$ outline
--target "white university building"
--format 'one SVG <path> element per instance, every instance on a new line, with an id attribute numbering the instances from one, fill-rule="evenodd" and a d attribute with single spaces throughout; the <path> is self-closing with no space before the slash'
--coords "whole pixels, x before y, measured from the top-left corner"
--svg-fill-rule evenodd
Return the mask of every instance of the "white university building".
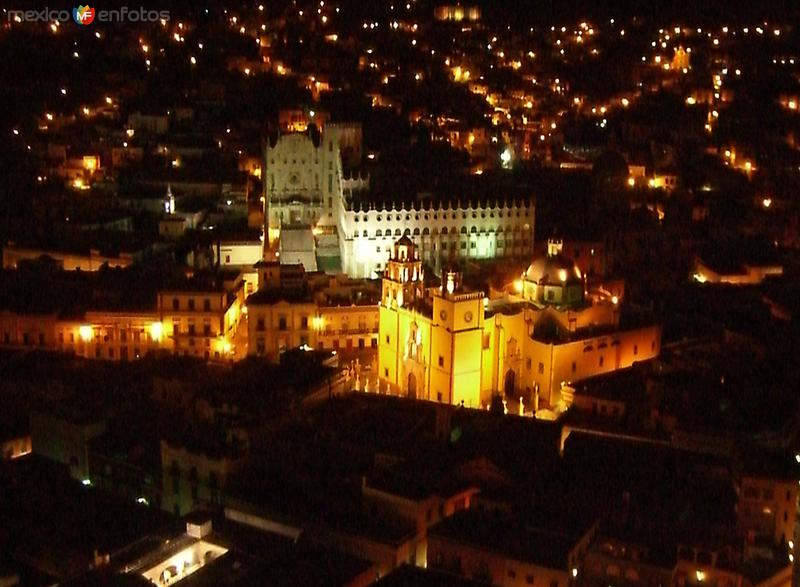
<path id="1" fill-rule="evenodd" d="M 427 200 L 401 204 L 371 202 L 362 195 L 369 190 L 369 177 L 347 177 L 343 169 L 340 145 L 344 142 L 351 146 L 356 135 L 360 142 L 360 125 L 327 123 L 321 133 L 313 129 L 306 133 L 283 134 L 268 142 L 265 149 L 264 214 L 273 251 L 278 249 L 281 263 L 303 263 L 307 270 L 343 271 L 353 278 L 376 278 L 381 275 L 388 261 L 392 244 L 402 235 L 409 235 L 419 248 L 421 259 L 430 266 L 438 268 L 441 262 L 499 257 L 531 257 L 535 211 L 533 198 L 512 200 L 499 194 L 495 201 L 484 202 Z"/>

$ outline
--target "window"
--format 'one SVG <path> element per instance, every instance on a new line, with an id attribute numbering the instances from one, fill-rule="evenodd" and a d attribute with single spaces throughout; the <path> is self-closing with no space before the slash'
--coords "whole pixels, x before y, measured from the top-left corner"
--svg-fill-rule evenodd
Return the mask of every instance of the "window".
<path id="1" fill-rule="evenodd" d="M 439 355 L 438 360 L 438 366 L 440 367 L 444 367 L 444 357 L 441 355 Z"/>
<path id="2" fill-rule="evenodd" d="M 304 329 L 308 329 L 308 317 L 306 316 L 302 316 L 301 319 L 301 329 L 306 330 Z"/>
<path id="3" fill-rule="evenodd" d="M 638 353 L 638 345 L 634 345 L 633 350 L 633 354 L 635 357 Z"/>
<path id="4" fill-rule="evenodd" d="M 282 331 L 286 331 L 287 329 L 287 320 L 285 316 L 280 316 L 279 319 L 279 330 Z"/>
<path id="5" fill-rule="evenodd" d="M 538 372 L 539 374 L 543 374 L 544 372 L 544 364 L 543 362 L 539 362 L 538 365 Z"/>
<path id="6" fill-rule="evenodd" d="M 256 323 L 256 330 L 259 331 L 264 331 L 265 329 L 265 322 L 263 317 L 258 317 Z"/>
<path id="7" fill-rule="evenodd" d="M 173 298 L 172 303 L 172 309 L 177 311 L 178 310 L 180 309 L 179 299 L 177 298 Z"/>
<path id="8" fill-rule="evenodd" d="M 490 334 L 484 334 L 483 339 L 483 348 L 484 350 L 489 349 L 490 345 Z"/>
<path id="9" fill-rule="evenodd" d="M 571 370 L 573 374 L 576 373 L 576 363 L 574 360 L 572 363 Z"/>
<path id="10" fill-rule="evenodd" d="M 211 303 L 209 299 L 204 299 L 203 302 L 203 310 L 206 311 L 210 311 L 211 307 Z"/>
<path id="11" fill-rule="evenodd" d="M 195 300 L 193 299 L 189 299 L 188 302 L 188 308 L 190 311 L 194 311 L 195 309 Z"/>
<path id="12" fill-rule="evenodd" d="M 230 265 L 231 259 L 230 255 L 226 255 L 225 258 L 225 263 Z"/>
<path id="13" fill-rule="evenodd" d="M 390 344 L 390 335 L 386 335 L 385 340 L 385 341 L 387 345 Z"/>
<path id="14" fill-rule="evenodd" d="M 389 372 L 388 368 L 385 368 L 384 371 L 384 377 L 387 378 L 389 377 Z"/>
<path id="15" fill-rule="evenodd" d="M 604 357 L 601 355 L 599 358 L 599 367 L 603 367 L 604 365 Z"/>
<path id="16" fill-rule="evenodd" d="M 532 367 L 532 362 L 530 358 L 526 358 L 526 369 L 530 370 Z"/>

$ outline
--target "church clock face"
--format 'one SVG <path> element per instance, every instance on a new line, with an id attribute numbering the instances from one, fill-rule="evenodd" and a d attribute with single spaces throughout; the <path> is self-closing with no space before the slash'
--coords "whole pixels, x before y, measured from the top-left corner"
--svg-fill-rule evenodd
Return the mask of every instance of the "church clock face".
<path id="1" fill-rule="evenodd" d="M 441 320 L 444 321 L 446 321 L 448 317 L 447 311 L 445 310 L 441 310 L 439 315 Z"/>
<path id="2" fill-rule="evenodd" d="M 473 319 L 473 314 L 471 311 L 467 311 L 464 315 L 464 318 L 465 322 L 470 323 Z"/>

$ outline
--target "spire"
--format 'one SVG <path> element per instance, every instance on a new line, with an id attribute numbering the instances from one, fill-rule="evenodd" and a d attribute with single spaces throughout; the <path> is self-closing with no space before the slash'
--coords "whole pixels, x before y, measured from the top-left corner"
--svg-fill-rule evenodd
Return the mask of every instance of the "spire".
<path id="1" fill-rule="evenodd" d="M 164 207 L 165 213 L 170 215 L 175 214 L 175 200 L 171 189 L 171 185 L 172 184 L 168 183 L 167 190 L 164 201 Z"/>

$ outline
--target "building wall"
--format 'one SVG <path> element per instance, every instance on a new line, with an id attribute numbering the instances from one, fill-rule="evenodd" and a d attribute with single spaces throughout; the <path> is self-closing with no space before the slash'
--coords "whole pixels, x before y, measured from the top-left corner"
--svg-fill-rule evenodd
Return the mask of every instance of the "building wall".
<path id="1" fill-rule="evenodd" d="M 741 481 L 737 511 L 738 524 L 742 530 L 755 532 L 757 536 L 767 537 L 773 540 L 775 544 L 786 543 L 790 540 L 794 540 L 794 528 L 796 516 L 798 493 L 798 484 L 791 480 L 752 477 L 744 476 Z"/>
<path id="2" fill-rule="evenodd" d="M 482 372 L 481 351 L 483 339 L 483 295 L 478 293 L 447 296 L 434 296 L 433 317 L 429 318 L 407 308 L 397 306 L 396 302 L 391 302 L 389 308 L 383 303 L 380 309 L 379 375 L 395 390 L 410 397 L 472 407 L 481 407 L 481 390 Z"/>
<path id="3" fill-rule="evenodd" d="M 166 330 L 157 313 L 154 311 L 137 313 L 97 312 L 87 312 L 81 321 L 59 321 L 56 325 L 56 350 L 87 358 L 128 361 L 140 358 L 151 352 L 163 350 L 171 353 L 173 346 L 170 332 Z"/>
<path id="4" fill-rule="evenodd" d="M 215 262 L 224 267 L 233 266 L 253 266 L 263 258 L 263 244 L 257 240 L 256 241 L 226 242 L 221 242 L 218 249 L 215 248 Z"/>
<path id="5" fill-rule="evenodd" d="M 243 288 L 240 282 L 230 299 L 227 291 L 200 292 L 168 291 L 158 293 L 158 311 L 165 330 L 174 339 L 174 353 L 208 359 L 227 359 L 235 352 L 234 341 L 242 311 Z"/>
<path id="6" fill-rule="evenodd" d="M 0 332 L 3 347 L 33 347 L 51 349 L 55 346 L 55 325 L 57 321 L 57 316 L 53 314 L 41 315 L 31 315 L 19 314 L 4 310 L 0 314 Z"/>
<path id="7" fill-rule="evenodd" d="M 586 555 L 582 569 L 584 579 L 592 584 L 639 585 L 672 585 L 673 567 L 663 567 L 650 563 L 647 550 L 639 545 L 603 538 L 594 544 Z"/>
<path id="8" fill-rule="evenodd" d="M 321 306 L 317 308 L 317 317 L 313 325 L 317 327 L 316 348 L 340 350 L 363 349 L 372 349 L 377 350 L 378 342 L 379 318 L 379 310 L 377 305 L 368 305 L 342 306 Z"/>
<path id="9" fill-rule="evenodd" d="M 340 232 L 343 271 L 354 277 L 377 277 L 386 266 L 394 242 L 402 235 L 409 235 L 419 248 L 421 260 L 431 266 L 440 266 L 440 260 L 477 259 L 508 257 L 531 256 L 533 247 L 534 206 L 532 202 L 525 201 L 508 204 L 467 205 L 452 207 L 448 204 L 434 205 L 429 209 L 400 208 L 359 210 L 344 209 Z"/>
<path id="10" fill-rule="evenodd" d="M 258 356 L 264 356 L 275 359 L 285 350 L 299 347 L 303 345 L 316 346 L 315 332 L 313 328 L 316 311 L 316 306 L 313 302 L 293 303 L 285 301 L 280 301 L 273 304 L 262 304 L 252 303 L 248 304 L 248 354 Z"/>
<path id="11" fill-rule="evenodd" d="M 240 470 L 245 462 L 242 456 L 227 456 L 211 457 L 201 453 L 194 452 L 184 447 L 173 446 L 162 439 L 161 446 L 162 480 L 162 509 L 179 515 L 184 515 L 192 511 L 198 504 L 222 505 L 222 490 L 226 487 L 228 478 Z"/>
<path id="12" fill-rule="evenodd" d="M 89 478 L 88 440 L 105 432 L 106 422 L 103 418 L 88 419 L 84 421 L 73 421 L 68 418 L 42 412 L 32 412 L 30 418 L 30 429 L 32 450 L 35 454 L 69 466 L 70 475 L 75 479 L 81 480 Z"/>
<path id="13" fill-rule="evenodd" d="M 571 584 L 567 569 L 552 569 L 511 558 L 498 552 L 448 539 L 434 533 L 428 536 L 428 562 L 429 566 L 484 581 L 499 586 L 565 587 Z"/>
<path id="14" fill-rule="evenodd" d="M 337 211 L 341 205 L 342 189 L 342 173 L 339 146 L 333 135 L 323 134 L 318 145 L 306 134 L 293 133 L 281 135 L 274 146 L 268 144 L 265 152 L 266 172 L 263 179 L 269 205 L 269 227 L 275 231 L 283 224 L 296 222 L 334 226 L 337 221 Z"/>

